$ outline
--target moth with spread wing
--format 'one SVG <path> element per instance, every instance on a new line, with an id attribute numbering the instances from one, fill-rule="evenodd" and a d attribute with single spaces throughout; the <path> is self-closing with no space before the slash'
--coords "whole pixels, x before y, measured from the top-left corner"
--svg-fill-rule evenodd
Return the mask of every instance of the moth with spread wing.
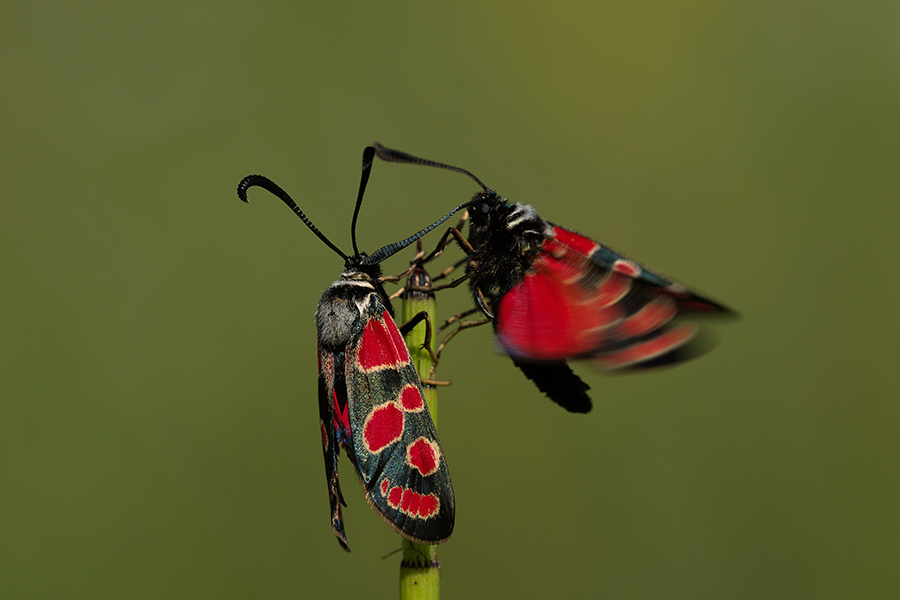
<path id="1" fill-rule="evenodd" d="M 447 540 L 454 527 L 455 502 L 450 476 L 423 393 L 421 383 L 400 331 L 392 318 L 393 310 L 382 284 L 380 263 L 438 226 L 467 205 L 463 205 L 408 238 L 383 247 L 369 255 L 358 251 L 355 233 L 356 223 L 374 156 L 373 147 L 364 150 L 362 176 L 351 227 L 354 256 L 347 256 L 319 231 L 284 190 L 262 175 L 249 175 L 238 186 L 238 197 L 247 203 L 247 189 L 258 185 L 282 200 L 327 245 L 346 261 L 342 275 L 324 291 L 316 309 L 318 340 L 318 388 L 320 423 L 333 531 L 342 547 L 349 551 L 340 506 L 346 506 L 338 480 L 338 458 L 341 446 L 357 471 L 370 504 L 400 535 L 414 542 L 435 544 Z M 419 321 L 414 319 L 404 327 L 410 327 Z"/>
<path id="2" fill-rule="evenodd" d="M 731 310 L 577 232 L 543 220 L 531 206 L 508 202 L 467 170 L 389 149 L 375 142 L 376 155 L 386 161 L 430 166 L 466 174 L 483 188 L 468 204 L 469 234 L 467 239 L 454 229 L 448 230 L 468 255 L 465 274 L 477 306 L 492 323 L 498 344 L 520 370 L 553 400 L 571 412 L 587 412 L 592 408 L 587 386 L 569 367 L 566 361 L 585 358 L 606 369 L 636 369 L 678 363 L 702 352 L 705 348 L 698 335 L 698 326 L 684 317 L 734 314 Z M 445 234 L 438 251 L 448 239 Z"/>

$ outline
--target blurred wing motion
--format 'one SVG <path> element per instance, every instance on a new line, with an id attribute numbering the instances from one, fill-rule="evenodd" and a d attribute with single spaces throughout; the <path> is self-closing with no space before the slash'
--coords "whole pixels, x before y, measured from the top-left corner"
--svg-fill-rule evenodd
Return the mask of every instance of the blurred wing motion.
<path id="1" fill-rule="evenodd" d="M 690 314 L 733 314 L 730 310 L 578 233 L 543 220 L 531 206 L 507 201 L 466 169 L 417 157 L 374 143 L 377 156 L 387 161 L 429 166 L 465 174 L 482 188 L 468 204 L 469 236 L 463 241 L 454 236 L 469 256 L 466 273 L 475 303 L 493 323 L 497 342 L 522 372 L 553 400 L 572 412 L 587 412 L 592 408 L 587 386 L 566 364 L 569 359 L 588 359 L 605 369 L 636 369 L 680 362 L 703 351 L 696 325 L 682 318 Z"/>
<path id="2" fill-rule="evenodd" d="M 564 364 L 568 359 L 589 359 L 603 369 L 645 368 L 678 363 L 703 353 L 707 347 L 698 336 L 698 325 L 682 318 L 689 314 L 730 314 L 730 310 L 624 257 L 595 241 L 565 228 L 548 224 L 552 233 L 546 237 L 537 256 L 520 281 L 498 298 L 494 325 L 498 342 L 520 369 L 557 403 L 574 412 L 587 412 L 591 405 L 586 393 L 588 387 Z"/>

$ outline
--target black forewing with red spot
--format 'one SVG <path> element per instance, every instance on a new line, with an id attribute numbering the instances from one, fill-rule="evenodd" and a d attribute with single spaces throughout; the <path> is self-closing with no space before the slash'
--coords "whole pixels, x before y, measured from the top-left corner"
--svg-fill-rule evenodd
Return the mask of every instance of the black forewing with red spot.
<path id="1" fill-rule="evenodd" d="M 359 474 L 369 502 L 401 535 L 413 541 L 425 543 L 438 543 L 447 539 L 453 530 L 455 510 L 454 496 L 449 473 L 427 405 L 424 400 L 422 387 L 408 350 L 396 325 L 377 296 L 373 292 L 361 317 L 354 323 L 347 348 L 344 374 L 347 395 L 350 455 Z"/>
<path id="2" fill-rule="evenodd" d="M 728 309 L 689 290 L 684 286 L 638 264 L 587 237 L 564 228 L 548 224 L 552 233 L 546 237 L 536 258 L 521 280 L 499 298 L 496 314 L 495 328 L 500 346 L 518 361 L 554 364 L 571 359 L 590 358 L 603 368 L 637 368 L 680 361 L 694 354 L 687 346 L 696 337 L 697 326 L 681 318 L 690 313 L 727 313 Z"/>

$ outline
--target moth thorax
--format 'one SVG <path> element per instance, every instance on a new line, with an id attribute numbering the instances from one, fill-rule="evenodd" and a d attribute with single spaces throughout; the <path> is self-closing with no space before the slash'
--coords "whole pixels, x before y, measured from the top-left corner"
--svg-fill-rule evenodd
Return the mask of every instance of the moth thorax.
<path id="1" fill-rule="evenodd" d="M 376 291 L 370 282 L 347 280 L 342 279 L 334 283 L 325 290 L 317 306 L 316 313 L 316 321 L 319 340 L 325 346 L 335 348 L 346 346 L 350 339 L 352 326 L 361 316 L 362 312 L 368 304 L 369 297 Z"/>

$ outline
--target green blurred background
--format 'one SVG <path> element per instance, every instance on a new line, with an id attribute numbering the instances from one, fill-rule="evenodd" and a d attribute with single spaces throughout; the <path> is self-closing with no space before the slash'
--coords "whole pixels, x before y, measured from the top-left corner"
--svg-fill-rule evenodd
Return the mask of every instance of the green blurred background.
<path id="1" fill-rule="evenodd" d="M 3 329 L 0 427 L 0 598 L 231 598 L 396 597 L 397 538 L 366 505 L 345 461 L 346 525 L 353 553 L 341 552 L 330 531 L 316 411 L 314 305 L 343 265 L 281 203 L 258 190 L 245 206 L 234 195 L 240 177 L 259 171 L 287 188 L 321 229 L 347 250 L 362 148 L 374 139 L 411 153 L 464 166 L 513 200 L 534 204 L 547 219 L 579 229 L 694 286 L 743 312 L 744 320 L 718 328 L 722 344 L 713 354 L 676 370 L 613 378 L 579 369 L 594 389 L 595 410 L 587 416 L 568 414 L 542 397 L 491 345 L 487 329 L 464 335 L 447 350 L 438 375 L 455 382 L 441 393 L 440 432 L 454 479 L 458 508 L 456 532 L 441 549 L 444 597 L 753 598 L 885 598 L 900 595 L 900 456 L 896 353 L 900 207 L 900 12 L 896 2 L 390 3 L 116 3 L 5 2 L 0 13 L 3 214 L 0 218 Z M 464 176 L 376 162 L 360 224 L 361 247 L 370 250 L 410 234 L 477 190 Z M 444 315 L 468 304 L 461 290 L 440 296 Z M 385 265 L 400 272 L 410 254 Z"/>

